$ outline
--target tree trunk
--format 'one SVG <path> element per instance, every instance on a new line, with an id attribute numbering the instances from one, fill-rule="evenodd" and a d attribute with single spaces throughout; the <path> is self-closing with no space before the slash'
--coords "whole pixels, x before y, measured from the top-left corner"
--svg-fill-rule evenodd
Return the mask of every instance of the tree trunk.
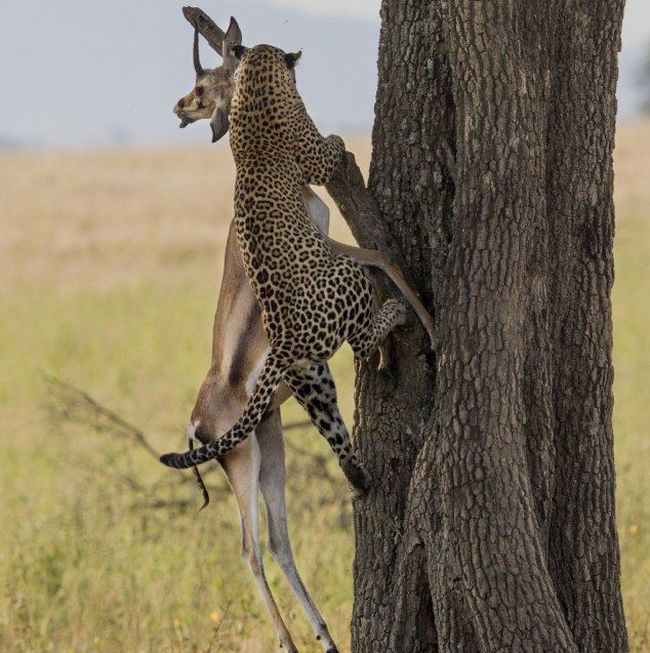
<path id="1" fill-rule="evenodd" d="M 627 643 L 619 584 L 619 555 L 614 512 L 610 290 L 613 278 L 612 160 L 617 66 L 623 0 L 492 0 L 383 0 L 379 60 L 379 79 L 369 187 L 381 216 L 381 229 L 369 221 L 352 226 L 360 244 L 382 248 L 399 261 L 437 317 L 439 343 L 434 359 L 427 351 L 426 337 L 415 324 L 395 337 L 395 370 L 388 377 L 363 364 L 358 370 L 356 439 L 375 481 L 369 496 L 356 500 L 355 604 L 352 631 L 354 653 L 448 651 L 626 651 Z"/>

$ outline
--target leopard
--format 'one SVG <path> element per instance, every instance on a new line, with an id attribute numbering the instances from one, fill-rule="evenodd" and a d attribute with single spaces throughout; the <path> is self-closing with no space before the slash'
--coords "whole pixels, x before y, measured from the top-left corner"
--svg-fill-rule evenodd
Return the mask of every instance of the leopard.
<path id="1" fill-rule="evenodd" d="M 183 470 L 223 456 L 252 434 L 270 407 L 275 390 L 283 381 L 333 449 L 350 484 L 361 493 L 369 489 L 371 476 L 354 451 L 337 403 L 336 387 L 327 362 L 346 341 L 357 359 L 368 360 L 392 330 L 406 322 L 406 308 L 396 299 L 387 299 L 378 311 L 374 312 L 373 289 L 364 267 L 348 256 L 333 251 L 328 241 L 308 215 L 303 196 L 305 184 L 324 185 L 330 181 L 345 153 L 345 144 L 339 135 L 322 136 L 308 113 L 297 88 L 295 71 L 302 52 L 291 53 L 265 43 L 250 48 L 235 44 L 232 51 L 239 62 L 234 77 L 235 87 L 229 115 L 230 143 L 236 170 L 234 205 L 238 243 L 247 275 L 262 312 L 263 327 L 270 345 L 248 403 L 239 420 L 223 435 L 189 451 L 162 455 L 161 460 L 167 466 Z"/>

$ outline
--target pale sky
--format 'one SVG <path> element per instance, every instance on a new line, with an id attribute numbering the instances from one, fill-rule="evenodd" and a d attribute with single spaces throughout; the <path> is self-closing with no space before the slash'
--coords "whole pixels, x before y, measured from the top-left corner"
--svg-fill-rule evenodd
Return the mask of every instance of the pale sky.
<path id="1" fill-rule="evenodd" d="M 378 19 L 380 3 L 380 0 L 267 0 L 268 4 L 272 4 L 281 7 L 291 8 L 310 12 L 325 15 L 339 16 L 344 18 L 353 17 L 351 16 L 373 20 Z"/>
<path id="2" fill-rule="evenodd" d="M 189 90 L 193 82 L 191 55 L 192 30 L 180 13 L 187 0 L 109 0 L 102 2 L 84 0 L 24 0 L 4 3 L 0 25 L 0 77 L 4 95 L 0 107 L 0 146 L 57 147 L 86 147 L 114 143 L 153 144 L 207 142 L 210 136 L 207 123 L 196 124 L 181 131 L 170 107 Z M 324 132 L 367 132 L 371 128 L 375 92 L 380 0 L 196 0 L 222 27 L 233 13 L 242 25 L 245 43 L 269 42 L 289 50 L 304 49 L 298 75 L 299 89 L 316 123 Z M 650 39 L 650 0 L 627 0 L 619 90 L 619 114 L 623 120 L 634 117 L 640 98 L 637 86 L 638 69 Z M 217 65 L 217 56 L 207 47 L 202 48 L 205 66 Z"/>

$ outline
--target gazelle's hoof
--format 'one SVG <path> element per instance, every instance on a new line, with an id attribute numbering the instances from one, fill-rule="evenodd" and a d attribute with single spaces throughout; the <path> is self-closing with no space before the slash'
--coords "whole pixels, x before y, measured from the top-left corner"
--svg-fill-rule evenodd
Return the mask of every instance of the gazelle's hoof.
<path id="1" fill-rule="evenodd" d="M 281 641 L 279 645 L 280 649 L 286 650 L 287 653 L 299 653 L 298 649 L 297 649 L 293 643 L 291 643 L 286 646 L 285 647 Z"/>
<path id="2" fill-rule="evenodd" d="M 430 347 L 431 351 L 435 351 L 436 350 L 437 342 L 436 333 L 432 323 L 429 328 L 428 326 L 427 329 L 427 333 L 429 337 L 430 343 Z"/>

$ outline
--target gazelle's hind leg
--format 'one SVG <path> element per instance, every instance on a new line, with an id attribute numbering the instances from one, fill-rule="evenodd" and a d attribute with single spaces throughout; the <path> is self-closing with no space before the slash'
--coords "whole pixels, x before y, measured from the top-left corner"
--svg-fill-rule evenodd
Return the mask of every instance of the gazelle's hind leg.
<path id="1" fill-rule="evenodd" d="M 405 323 L 406 319 L 406 309 L 401 303 L 393 299 L 388 299 L 383 305 L 381 309 L 372 319 L 367 328 L 359 332 L 353 334 L 348 341 L 353 350 L 355 357 L 368 358 L 381 344 L 389 333 L 397 326 Z"/>
<path id="2" fill-rule="evenodd" d="M 259 533 L 259 521 L 258 494 L 261 459 L 260 449 L 254 433 L 247 440 L 225 457 L 222 463 L 234 491 L 240 512 L 242 531 L 242 556 L 249 564 L 255 584 L 266 605 L 283 648 L 288 653 L 298 653 L 270 590 L 264 572 Z"/>
<path id="3" fill-rule="evenodd" d="M 337 649 L 330 636 L 326 625 L 302 581 L 295 564 L 288 534 L 285 495 L 285 458 L 280 411 L 276 410 L 268 416 L 258 428 L 257 433 L 261 456 L 260 485 L 266 506 L 268 533 L 268 548 L 283 571 L 296 596 L 303 608 L 316 636 L 320 641 L 326 653 L 337 653 Z"/>
<path id="4" fill-rule="evenodd" d="M 293 368 L 285 372 L 284 380 L 300 404 L 307 410 L 314 425 L 327 441 L 338 458 L 339 463 L 347 478 L 354 488 L 361 491 L 367 490 L 370 484 L 370 476 L 353 451 L 348 432 L 338 409 L 335 385 L 327 364 L 320 363 L 306 371 Z"/>

